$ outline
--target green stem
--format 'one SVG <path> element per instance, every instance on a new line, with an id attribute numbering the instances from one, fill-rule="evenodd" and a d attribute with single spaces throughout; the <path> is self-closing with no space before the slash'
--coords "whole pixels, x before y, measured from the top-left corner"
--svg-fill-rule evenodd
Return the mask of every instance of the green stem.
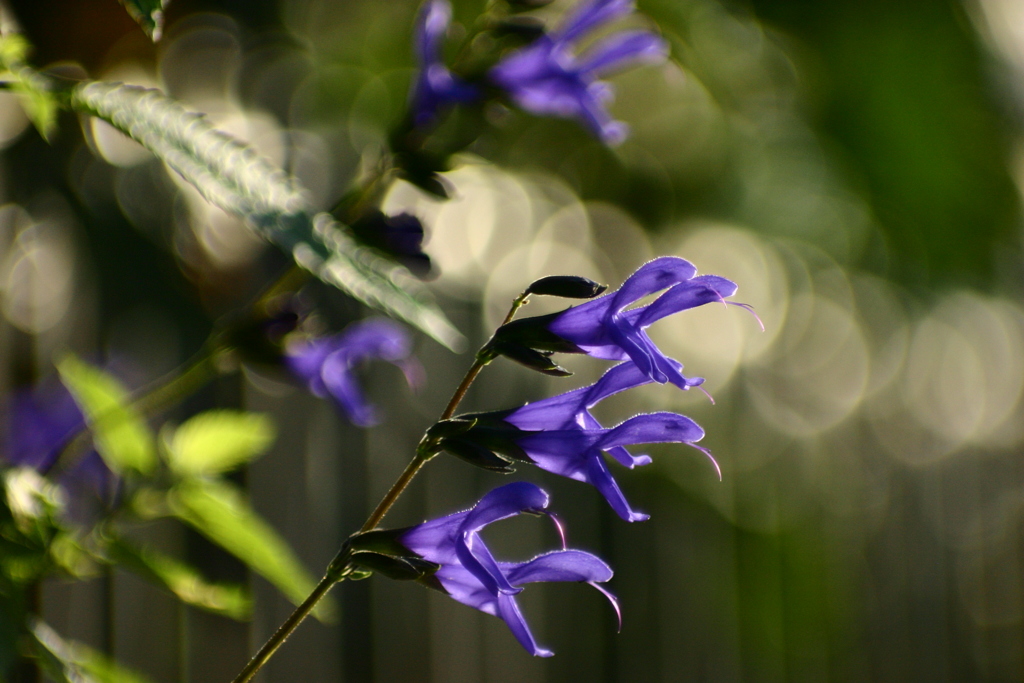
<path id="1" fill-rule="evenodd" d="M 152 390 L 141 394 L 132 404 L 143 416 L 150 417 L 160 414 L 177 403 L 183 398 L 194 393 L 218 375 L 217 358 L 223 349 L 211 343 L 208 348 L 203 350 L 183 371 L 166 381 L 161 382 Z"/>
<path id="2" fill-rule="evenodd" d="M 360 533 L 373 529 L 383 518 L 419 471 L 433 455 L 418 450 L 416 454 L 364 523 L 360 529 Z"/>
<path id="3" fill-rule="evenodd" d="M 311 613 L 318 603 L 336 583 L 344 578 L 328 572 L 308 596 L 281 625 L 253 658 L 248 663 L 231 683 L 245 683 L 251 680 L 262 667 L 274 654 L 304 619 Z"/>

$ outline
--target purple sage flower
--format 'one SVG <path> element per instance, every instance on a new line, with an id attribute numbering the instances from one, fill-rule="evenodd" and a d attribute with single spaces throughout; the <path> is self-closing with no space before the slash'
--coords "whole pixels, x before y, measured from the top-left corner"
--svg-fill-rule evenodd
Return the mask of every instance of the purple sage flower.
<path id="1" fill-rule="evenodd" d="M 632 510 L 608 468 L 601 451 L 606 452 L 620 464 L 630 469 L 652 463 L 649 455 L 633 455 L 622 445 L 612 445 L 617 439 L 629 444 L 672 442 L 685 443 L 709 456 L 720 477 L 721 473 L 711 453 L 695 443 L 704 437 L 704 431 L 690 418 L 672 413 L 659 413 L 637 416 L 614 428 L 620 432 L 614 435 L 597 421 L 590 411 L 601 400 L 625 390 L 650 383 L 652 379 L 631 362 L 627 361 L 614 366 L 592 385 L 534 402 L 512 411 L 503 417 L 504 421 L 526 432 L 562 433 L 603 431 L 604 436 L 594 440 L 591 447 L 577 451 L 565 447 L 574 440 L 568 435 L 547 438 L 526 436 L 516 441 L 530 459 L 542 469 L 595 486 L 621 518 L 628 521 L 644 521 L 649 516 Z M 683 388 L 702 385 L 704 378 L 684 378 Z M 681 376 L 682 365 L 668 358 Z"/>
<path id="2" fill-rule="evenodd" d="M 617 612 L 618 607 L 613 595 L 595 584 L 610 580 L 613 573 L 608 565 L 592 554 L 578 550 L 564 549 L 546 553 L 526 562 L 498 562 L 492 555 L 480 536 L 481 530 L 490 523 L 524 513 L 544 514 L 550 500 L 548 494 L 536 486 L 526 482 L 516 482 L 491 490 L 473 508 L 402 530 L 397 537 L 398 542 L 427 561 L 441 565 L 433 577 L 450 596 L 458 601 L 504 620 L 522 646 L 533 655 L 547 657 L 554 653 L 538 646 L 515 600 L 523 584 L 548 581 L 587 582 L 596 587 L 610 599 Z"/>
<path id="3" fill-rule="evenodd" d="M 652 462 L 648 455 L 633 456 L 624 446 L 657 443 L 685 443 L 706 454 L 715 463 L 709 452 L 695 443 L 704 437 L 704 432 L 692 419 L 675 413 L 663 412 L 637 415 L 612 428 L 604 428 L 589 412 L 597 403 L 614 394 L 653 381 L 632 362 L 627 361 L 613 367 L 592 385 L 538 401 L 510 411 L 462 415 L 458 419 L 476 421 L 469 429 L 442 442 L 442 447 L 465 458 L 468 444 L 485 448 L 509 458 L 528 462 L 555 474 L 590 484 L 598 490 L 622 519 L 632 522 L 646 520 L 648 515 L 633 511 L 610 471 L 602 453 L 607 453 L 624 466 L 631 469 Z M 684 378 L 688 386 L 700 386 L 703 378 Z M 682 367 L 673 361 L 679 372 Z"/>
<path id="4" fill-rule="evenodd" d="M 525 347 L 539 351 L 581 353 L 607 360 L 631 360 L 643 374 L 658 383 L 670 382 L 684 390 L 693 384 L 680 373 L 678 363 L 661 352 L 644 330 L 666 316 L 712 302 L 723 302 L 749 309 L 748 305 L 725 301 L 738 289 L 733 282 L 715 275 L 696 276 L 696 267 L 682 258 L 666 256 L 650 261 L 628 277 L 619 289 L 558 313 L 513 321 L 499 329 L 494 338 L 500 346 Z M 652 303 L 629 309 L 636 301 L 663 290 L 662 294 Z"/>
<path id="5" fill-rule="evenodd" d="M 415 52 L 420 68 L 410 94 L 411 109 L 414 122 L 418 127 L 432 123 L 439 111 L 454 104 L 472 101 L 478 97 L 478 90 L 452 74 L 443 61 L 442 51 L 444 39 L 451 20 L 451 6 L 448 0 L 427 0 L 422 6 L 417 17 L 414 32 Z"/>
<path id="6" fill-rule="evenodd" d="M 383 318 L 372 318 L 351 324 L 339 334 L 291 344 L 286 350 L 285 363 L 290 370 L 303 381 L 314 395 L 323 398 L 330 397 L 354 425 L 367 428 L 379 422 L 378 412 L 367 400 L 356 378 L 356 366 L 366 359 L 381 359 L 392 363 L 402 370 L 410 386 L 416 388 L 422 382 L 422 367 L 411 355 L 411 338 L 405 328 L 393 321 Z"/>
<path id="7" fill-rule="evenodd" d="M 46 384 L 31 390 L 20 390 L 11 394 L 2 414 L 2 460 L 11 465 L 31 468 L 45 475 L 53 468 L 62 450 L 85 426 L 84 416 L 68 390 L 61 384 Z M 118 481 L 96 450 L 91 450 L 60 476 L 60 484 L 70 493 L 71 517 L 80 521 L 86 520 L 87 499 L 95 497 L 108 502 L 114 500 Z"/>
<path id="8" fill-rule="evenodd" d="M 606 143 L 616 144 L 624 140 L 628 132 L 626 124 L 613 120 L 606 107 L 613 96 L 611 85 L 599 79 L 640 63 L 661 63 L 668 55 L 668 45 L 659 35 L 645 30 L 620 31 L 605 38 L 581 55 L 576 54 L 577 43 L 607 23 L 630 14 L 634 9 L 633 0 L 584 0 L 573 9 L 557 29 L 540 37 L 531 44 L 508 55 L 490 71 L 490 79 L 506 91 L 516 104 L 533 114 L 578 119 Z"/>

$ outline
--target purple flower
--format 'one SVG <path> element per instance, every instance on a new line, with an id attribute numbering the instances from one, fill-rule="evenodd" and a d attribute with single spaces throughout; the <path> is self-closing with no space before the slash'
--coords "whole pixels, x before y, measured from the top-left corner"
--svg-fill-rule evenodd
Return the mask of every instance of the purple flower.
<path id="1" fill-rule="evenodd" d="M 683 389 L 693 385 L 680 372 L 678 363 L 663 354 L 647 335 L 645 329 L 658 320 L 674 313 L 716 301 L 740 306 L 749 310 L 748 306 L 724 300 L 736 292 L 736 285 L 727 279 L 712 275 L 696 276 L 696 268 L 686 260 L 676 257 L 660 257 L 642 266 L 628 278 L 618 290 L 558 313 L 515 321 L 503 326 L 494 336 L 499 347 L 524 347 L 539 351 L 581 353 L 607 360 L 631 360 L 643 374 L 658 383 L 670 382 Z M 628 308 L 641 298 L 665 290 L 654 302 L 635 308 Z"/>
<path id="2" fill-rule="evenodd" d="M 605 451 L 629 469 L 651 463 L 648 455 L 633 456 L 623 446 L 656 443 L 686 443 L 710 456 L 709 452 L 694 443 L 703 438 L 704 432 L 692 419 L 675 413 L 663 412 L 637 415 L 612 428 L 604 428 L 589 412 L 598 402 L 614 394 L 653 381 L 630 361 L 610 368 L 595 384 L 535 402 L 513 410 L 460 416 L 461 420 L 475 420 L 475 424 L 465 432 L 441 443 L 445 449 L 455 442 L 453 452 L 458 453 L 460 444 L 475 443 L 509 457 L 532 463 L 547 471 L 593 485 L 605 498 L 618 515 L 626 521 L 644 521 L 649 516 L 632 510 L 611 473 L 603 456 Z M 687 386 L 700 386 L 702 378 L 684 378 Z"/>
<path id="3" fill-rule="evenodd" d="M 526 583 L 549 581 L 569 581 L 595 583 L 608 581 L 614 573 L 602 560 L 587 552 L 564 549 L 543 554 L 529 561 L 516 563 L 496 561 L 480 536 L 481 530 L 490 523 L 526 512 L 535 514 L 544 513 L 549 503 L 549 495 L 532 483 L 516 482 L 491 490 L 471 509 L 424 523 L 401 532 L 396 538 L 403 546 L 428 561 L 441 566 L 433 576 L 451 598 L 504 620 L 522 646 L 534 656 L 552 656 L 552 652 L 538 646 L 514 598 Z M 618 612 L 616 600 L 606 591 L 598 587 L 612 602 Z"/>
<path id="4" fill-rule="evenodd" d="M 454 76 L 443 62 L 442 51 L 444 38 L 451 20 L 451 6 L 447 0 L 427 0 L 421 8 L 417 17 L 414 32 L 415 53 L 420 66 L 420 70 L 413 85 L 410 96 L 413 119 L 417 126 L 429 125 L 441 109 L 457 103 L 472 101 L 479 95 L 477 89 Z"/>
<path id="5" fill-rule="evenodd" d="M 506 91 L 519 106 L 533 114 L 579 119 L 606 143 L 617 144 L 627 136 L 628 128 L 623 122 L 613 120 L 606 107 L 613 95 L 611 85 L 598 79 L 639 63 L 660 63 L 668 55 L 668 45 L 661 37 L 649 31 L 639 30 L 620 31 L 604 39 L 581 55 L 575 54 L 577 42 L 607 23 L 631 13 L 635 9 L 632 0 L 584 0 L 569 15 L 556 30 L 542 36 L 529 45 L 508 55 L 489 72 L 491 80 Z"/>
<path id="6" fill-rule="evenodd" d="M 10 396 L 2 417 L 3 440 L 2 459 L 11 465 L 28 467 L 45 474 L 55 465 L 62 450 L 85 426 L 84 417 L 71 395 L 62 384 L 40 386 L 33 390 L 19 390 Z M 82 519 L 86 517 L 79 509 L 85 505 L 85 498 L 92 494 L 110 502 L 113 498 L 117 481 L 96 450 L 92 450 L 59 477 L 61 485 L 71 492 L 72 517 Z"/>
<path id="7" fill-rule="evenodd" d="M 294 374 L 304 381 L 313 394 L 323 398 L 330 397 L 355 425 L 362 427 L 372 426 L 379 421 L 377 411 L 367 401 L 356 377 L 356 366 L 363 360 L 374 358 L 391 362 L 402 370 L 410 386 L 415 388 L 422 381 L 422 368 L 411 355 L 411 339 L 404 327 L 390 320 L 382 318 L 371 318 L 350 325 L 340 333 L 332 336 L 314 339 L 290 345 L 285 354 L 285 363 Z"/>

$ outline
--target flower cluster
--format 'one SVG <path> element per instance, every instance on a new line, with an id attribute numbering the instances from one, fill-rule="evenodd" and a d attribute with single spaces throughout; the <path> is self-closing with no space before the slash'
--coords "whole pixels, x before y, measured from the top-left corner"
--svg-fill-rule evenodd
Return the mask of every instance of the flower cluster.
<path id="1" fill-rule="evenodd" d="M 604 288 L 583 278 L 555 277 L 536 282 L 525 293 L 590 299 L 556 314 L 524 319 L 502 325 L 481 353 L 484 358 L 503 355 L 550 374 L 565 374 L 547 357 L 556 352 L 584 353 L 596 358 L 617 361 L 596 383 L 512 409 L 460 415 L 432 426 L 424 440 L 435 452 L 444 451 L 485 469 L 510 473 L 516 462 L 530 463 L 540 469 L 594 486 L 624 521 L 644 521 L 648 516 L 632 509 L 610 471 L 605 454 L 629 469 L 651 463 L 649 455 L 632 455 L 625 446 L 658 443 L 684 443 L 712 456 L 697 444 L 705 433 L 691 418 L 671 412 L 641 413 L 607 429 L 590 412 L 600 402 L 613 395 L 652 382 L 672 384 L 684 390 L 702 385 L 703 379 L 684 376 L 682 364 L 661 352 L 644 330 L 665 316 L 712 302 L 723 302 L 737 290 L 731 281 L 712 275 L 698 276 L 695 266 L 678 257 L 661 257 L 642 266 L 615 291 L 603 295 Z M 585 581 L 593 584 L 611 579 L 611 570 L 599 559 L 585 552 L 562 549 L 523 563 L 496 562 L 480 538 L 479 532 L 488 523 L 524 512 L 544 512 L 549 496 L 532 484 L 516 483 L 496 489 L 482 498 L 474 508 L 403 530 L 385 532 L 396 545 L 380 555 L 381 546 L 364 541 L 359 566 L 397 578 L 413 578 L 450 594 L 454 599 L 503 619 L 523 646 L 534 655 L 550 655 L 536 644 L 514 599 L 522 584 L 537 581 Z M 639 299 L 661 292 L 651 303 L 631 308 Z"/>
<path id="2" fill-rule="evenodd" d="M 577 55 L 577 44 L 604 25 L 629 14 L 635 9 L 632 0 L 589 0 L 578 5 L 556 30 L 541 36 L 531 44 L 509 55 L 493 68 L 489 75 L 492 81 L 505 90 L 516 104 L 531 113 L 579 120 L 606 143 L 615 144 L 625 139 L 628 129 L 624 123 L 613 120 L 606 107 L 613 95 L 611 85 L 598 79 L 634 65 L 643 63 L 656 64 L 664 61 L 668 53 L 668 45 L 660 36 L 645 30 L 621 31 L 606 38 L 581 55 Z"/>
<path id="3" fill-rule="evenodd" d="M 681 365 L 663 354 L 645 332 L 646 328 L 666 316 L 713 302 L 720 302 L 750 308 L 725 299 L 736 292 L 736 285 L 727 279 L 712 275 L 696 276 L 697 269 L 686 260 L 676 257 L 661 257 L 648 262 L 631 275 L 618 290 L 558 313 L 515 321 L 502 326 L 494 337 L 502 353 L 518 360 L 516 353 L 526 349 L 542 352 L 580 353 L 606 360 L 632 360 L 643 374 L 659 384 L 669 382 L 684 390 L 694 385 L 680 373 Z M 652 303 L 629 309 L 635 302 L 656 292 L 664 292 Z"/>
<path id="4" fill-rule="evenodd" d="M 704 432 L 692 419 L 675 413 L 663 412 L 637 415 L 612 428 L 603 428 L 589 410 L 610 395 L 653 381 L 630 360 L 613 367 L 595 384 L 529 404 L 514 410 L 466 415 L 462 419 L 471 420 L 473 425 L 463 433 L 444 441 L 442 445 L 458 454 L 465 453 L 468 443 L 482 444 L 505 457 L 527 462 L 549 472 L 593 485 L 605 498 L 618 515 L 626 521 L 644 521 L 648 515 L 632 510 L 612 475 L 602 454 L 606 452 L 622 465 L 630 469 L 650 463 L 652 459 L 647 455 L 634 456 L 624 446 L 658 443 L 685 443 L 708 453 L 694 443 L 703 438 Z M 685 380 L 694 386 L 704 380 L 696 378 Z"/>
<path id="5" fill-rule="evenodd" d="M 605 143 L 617 144 L 626 137 L 629 128 L 623 123 L 613 119 L 606 108 L 614 95 L 611 86 L 601 79 L 635 65 L 661 63 L 667 58 L 668 44 L 658 35 L 648 30 L 625 30 L 611 34 L 580 54 L 578 45 L 601 28 L 632 13 L 635 8 L 632 0 L 584 0 L 568 14 L 558 27 L 549 32 L 543 32 L 529 44 L 506 55 L 487 73 L 486 85 L 500 89 L 515 104 L 532 114 L 579 120 Z M 411 104 L 415 124 L 429 124 L 443 108 L 479 98 L 483 90 L 460 80 L 445 66 L 441 57 L 441 45 L 452 14 L 447 0 L 427 0 L 421 11 L 415 32 L 420 71 L 412 89 Z"/>

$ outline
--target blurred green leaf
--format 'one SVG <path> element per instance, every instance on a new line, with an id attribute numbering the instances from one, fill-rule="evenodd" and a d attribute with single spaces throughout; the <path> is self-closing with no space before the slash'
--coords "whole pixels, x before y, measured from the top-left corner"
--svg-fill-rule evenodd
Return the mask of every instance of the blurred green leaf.
<path id="1" fill-rule="evenodd" d="M 149 680 L 124 668 L 100 653 L 82 644 L 65 639 L 44 622 L 37 620 L 32 625 L 30 630 L 31 638 L 27 644 L 31 654 L 36 658 L 42 670 L 57 683 L 145 683 Z"/>
<path id="2" fill-rule="evenodd" d="M 252 599 L 242 586 L 209 582 L 194 568 L 171 557 L 148 548 L 139 548 L 121 538 L 112 539 L 107 548 L 109 558 L 119 565 L 168 590 L 185 603 L 239 620 L 250 618 L 252 609 Z"/>
<path id="3" fill-rule="evenodd" d="M 72 355 L 67 355 L 57 365 L 62 381 L 71 393 L 84 414 L 94 437 L 96 448 L 108 466 L 115 472 L 122 473 L 130 469 L 143 473 L 150 473 L 156 465 L 156 458 L 153 437 L 142 417 L 131 407 L 128 393 L 116 379 L 102 371 L 81 361 Z"/>
<path id="4" fill-rule="evenodd" d="M 296 604 L 303 601 L 317 583 L 305 569 L 286 542 L 251 507 L 241 492 L 227 483 L 201 480 L 189 480 L 178 485 L 172 490 L 169 500 L 174 514 L 214 542 L 233 554 L 252 569 L 272 583 Z"/>
<path id="5" fill-rule="evenodd" d="M 162 33 L 164 16 L 162 11 L 168 0 L 120 0 L 121 4 L 125 7 L 128 12 L 140 25 L 147 34 L 154 42 L 159 41 Z"/>
<path id="6" fill-rule="evenodd" d="M 98 567 L 95 556 L 80 544 L 74 533 L 61 532 L 53 539 L 48 548 L 49 556 L 55 565 L 75 578 L 90 578 L 98 573 Z"/>
<path id="7" fill-rule="evenodd" d="M 30 44 L 24 36 L 18 33 L 7 33 L 0 36 L 0 64 L 7 68 L 23 63 L 30 49 Z"/>
<path id="8" fill-rule="evenodd" d="M 247 145 L 212 127 L 203 115 L 184 109 L 179 103 L 155 90 L 115 83 L 93 82 L 75 87 L 70 102 L 75 110 L 101 118 L 143 145 L 189 182 L 211 203 L 246 220 L 249 226 L 293 256 L 298 264 L 362 302 L 408 322 L 450 348 L 461 346 L 465 340 L 438 308 L 427 300 L 421 286 L 407 271 L 350 240 L 328 214 L 313 215 L 302 191 L 283 171 Z"/>
<path id="9" fill-rule="evenodd" d="M 211 410 L 198 415 L 188 420 L 164 439 L 171 468 L 182 475 L 201 475 L 217 473 L 231 469 L 258 456 L 268 448 L 276 436 L 273 423 L 267 415 L 228 410 Z"/>
<path id="10" fill-rule="evenodd" d="M 58 105 L 46 82 L 42 80 L 40 76 L 32 70 L 23 67 L 13 70 L 14 79 L 11 85 L 11 90 L 18 95 L 26 114 L 43 138 L 50 142 L 56 129 Z"/>
<path id="11" fill-rule="evenodd" d="M 0 37 L 0 60 L 4 73 L 0 74 L 0 80 L 8 81 L 10 90 L 17 94 L 26 114 L 44 139 L 50 141 L 56 126 L 56 120 L 59 107 L 52 91 L 50 82 L 35 71 L 25 66 L 24 62 L 31 47 L 30 43 L 20 34 L 8 33 Z"/>

